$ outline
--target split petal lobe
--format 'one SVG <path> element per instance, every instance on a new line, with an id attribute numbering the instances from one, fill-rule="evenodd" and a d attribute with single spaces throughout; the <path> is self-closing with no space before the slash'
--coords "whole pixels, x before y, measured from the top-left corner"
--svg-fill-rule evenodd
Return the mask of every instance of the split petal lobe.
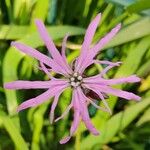
<path id="1" fill-rule="evenodd" d="M 61 140 L 60 139 L 60 144 L 64 144 L 68 142 L 71 138 L 72 137 L 68 136 L 66 137 Z"/>
<path id="2" fill-rule="evenodd" d="M 65 52 L 66 50 L 66 46 L 67 40 L 69 36 L 69 34 L 66 34 L 66 35 L 63 40 L 61 53 L 64 60 L 64 61 L 68 60 L 66 58 Z"/>
<path id="3" fill-rule="evenodd" d="M 82 45 L 82 51 L 86 52 L 87 54 L 87 51 L 90 47 L 90 45 L 92 41 L 94 35 L 98 25 L 100 21 L 101 15 L 101 13 L 99 13 L 92 21 L 89 25 L 86 31 L 85 38 L 84 36 L 84 41 Z"/>
<path id="4" fill-rule="evenodd" d="M 90 50 L 93 51 L 91 50 L 96 51 L 94 52 L 98 53 L 98 51 L 102 49 L 111 39 L 115 36 L 120 29 L 121 28 L 121 24 L 119 24 L 114 28 L 105 36 Z"/>
<path id="5" fill-rule="evenodd" d="M 41 20 L 37 19 L 35 21 L 36 24 L 41 37 L 46 45 L 50 53 L 54 59 L 58 60 L 60 58 L 60 54 L 57 49 L 54 43 L 48 34 L 48 33 L 43 22 Z"/>
<path id="6" fill-rule="evenodd" d="M 64 118 L 69 112 L 72 107 L 72 102 L 66 109 L 61 116 L 56 119 L 55 122 L 59 121 L 59 120 Z"/>
<path id="7" fill-rule="evenodd" d="M 96 89 L 98 88 L 96 88 L 92 85 L 93 86 L 87 85 L 84 86 L 91 90 L 95 92 L 99 97 L 102 101 L 110 114 L 111 116 L 112 114 L 112 112 L 109 106 L 104 98 L 103 94 L 98 90 Z"/>
<path id="8" fill-rule="evenodd" d="M 53 78 L 50 73 L 50 72 L 42 62 L 40 62 L 41 69 L 42 69 L 47 76 L 51 79 Z"/>
<path id="9" fill-rule="evenodd" d="M 52 125 L 54 118 L 54 112 L 58 102 L 60 94 L 61 94 L 61 92 L 57 95 L 56 95 L 52 104 L 50 112 L 50 122 Z"/>
<path id="10" fill-rule="evenodd" d="M 68 64 L 63 61 L 62 57 L 56 47 L 53 41 L 50 36 L 49 36 L 45 26 L 43 22 L 41 20 L 37 19 L 35 21 L 36 24 L 41 37 L 43 40 L 52 57 L 53 57 L 56 63 L 61 66 L 62 69 L 66 71 L 66 73 L 70 73 L 70 69 Z"/>
<path id="11" fill-rule="evenodd" d="M 93 59 L 102 48 L 115 36 L 120 29 L 121 28 L 121 24 L 119 24 L 114 28 L 105 36 L 96 44 L 94 44 L 96 45 L 92 47 L 89 52 L 84 59 L 85 60 L 81 63 L 83 64 L 79 66 L 81 67 L 77 67 L 77 68 L 76 70 L 81 73 L 83 73 L 83 72 L 87 67 L 88 66 L 90 65 L 93 60 Z"/>
<path id="12" fill-rule="evenodd" d="M 96 30 L 98 25 L 100 21 L 101 15 L 101 13 L 99 13 L 92 21 L 89 25 L 87 29 L 85 34 L 84 39 L 81 50 L 81 53 L 78 59 L 76 66 L 77 66 L 76 71 L 78 71 L 78 70 L 81 66 L 83 62 L 84 61 L 88 51 L 90 48 L 91 43 Z"/>

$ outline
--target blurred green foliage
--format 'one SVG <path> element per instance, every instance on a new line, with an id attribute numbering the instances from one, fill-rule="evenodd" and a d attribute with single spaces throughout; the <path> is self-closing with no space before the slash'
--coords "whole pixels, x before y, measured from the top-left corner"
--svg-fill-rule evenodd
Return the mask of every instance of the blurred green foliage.
<path id="1" fill-rule="evenodd" d="M 150 90 L 150 0 L 59 0 L 0 0 L 0 149 L 5 150 L 29 150 L 52 150 L 56 149 L 77 150 L 109 150 L 113 149 L 118 150 L 149 150 L 150 148 Z M 70 142 L 65 145 L 59 145 L 60 138 L 69 132 L 69 129 L 72 118 L 72 113 L 54 125 L 49 125 L 49 111 L 51 104 L 51 100 L 38 107 L 26 110 L 17 114 L 16 109 L 19 104 L 30 97 L 40 94 L 40 90 L 16 91 L 3 89 L 3 83 L 19 79 L 30 80 L 45 80 L 48 78 L 37 69 L 37 63 L 34 59 L 9 46 L 12 40 L 18 40 L 39 50 L 47 54 L 47 52 L 36 30 L 34 23 L 34 18 L 39 18 L 43 20 L 47 26 L 48 31 L 55 42 L 59 49 L 61 45 L 62 39 L 68 32 L 71 36 L 67 46 L 67 56 L 69 62 L 73 61 L 78 55 L 85 31 L 85 29 L 93 17 L 99 12 L 103 13 L 100 25 L 94 38 L 94 43 L 118 23 L 122 22 L 122 29 L 117 35 L 103 50 L 97 57 L 100 59 L 104 59 L 112 61 L 123 61 L 122 66 L 109 72 L 107 78 L 116 78 L 126 76 L 133 74 L 137 74 L 143 79 L 140 84 L 117 86 L 117 88 L 123 89 L 134 92 L 142 97 L 142 101 L 138 103 L 121 100 L 116 97 L 110 96 L 108 102 L 114 113 L 111 117 L 104 112 L 97 111 L 92 107 L 88 108 L 92 121 L 101 133 L 100 136 L 95 137 L 87 132 L 85 127 L 81 124 L 77 132 Z M 71 98 L 71 92 L 68 90 L 62 94 L 59 104 L 56 111 L 56 117 L 61 114 L 69 103 Z M 101 70 L 101 66 L 95 66 L 87 71 L 92 75 L 97 69 Z"/>

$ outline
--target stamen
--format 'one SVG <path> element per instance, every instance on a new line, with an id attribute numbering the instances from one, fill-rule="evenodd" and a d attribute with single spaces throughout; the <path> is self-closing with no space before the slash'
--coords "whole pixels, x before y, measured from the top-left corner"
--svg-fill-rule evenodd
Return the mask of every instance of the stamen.
<path id="1" fill-rule="evenodd" d="M 77 78 L 78 80 L 82 80 L 82 76 L 78 76 Z"/>
<path id="2" fill-rule="evenodd" d="M 71 76 L 70 81 L 75 81 L 75 79 L 76 78 L 72 77 Z"/>
<path id="3" fill-rule="evenodd" d="M 79 76 L 78 75 L 78 73 L 76 72 L 72 75 L 75 77 Z"/>
<path id="4" fill-rule="evenodd" d="M 71 84 L 71 86 L 75 87 L 76 85 L 76 83 L 74 82 L 69 83 Z"/>
<path id="5" fill-rule="evenodd" d="M 76 72 L 70 77 L 69 81 L 70 79 L 70 85 L 75 88 L 81 85 L 82 79 L 83 79 L 81 75 L 80 75 Z"/>

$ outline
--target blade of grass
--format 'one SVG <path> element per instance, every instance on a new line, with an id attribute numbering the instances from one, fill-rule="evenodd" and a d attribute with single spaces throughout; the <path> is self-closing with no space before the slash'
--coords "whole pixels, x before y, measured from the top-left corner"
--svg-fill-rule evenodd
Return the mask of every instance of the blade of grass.
<path id="1" fill-rule="evenodd" d="M 28 150 L 28 146 L 26 142 L 24 140 L 20 133 L 20 131 L 16 128 L 18 127 L 14 124 L 13 120 L 2 111 L 0 111 L 0 120 L 2 120 L 2 123 L 4 127 L 7 131 L 14 143 L 16 148 L 19 150 Z"/>
<path id="2" fill-rule="evenodd" d="M 106 45 L 104 49 L 111 47 L 117 46 L 123 44 L 124 44 L 131 41 L 135 40 L 139 38 L 141 38 L 145 36 L 150 35 L 150 29 L 149 31 L 150 22 L 150 18 L 146 17 L 146 18 L 140 20 L 126 27 L 119 32 L 112 40 L 113 41 L 108 42 L 110 43 Z M 128 38 L 125 38 L 126 37 Z"/>

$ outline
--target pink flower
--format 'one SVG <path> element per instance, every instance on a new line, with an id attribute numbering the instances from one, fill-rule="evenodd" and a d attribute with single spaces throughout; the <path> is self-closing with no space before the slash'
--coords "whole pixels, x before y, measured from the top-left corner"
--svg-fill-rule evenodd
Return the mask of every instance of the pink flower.
<path id="1" fill-rule="evenodd" d="M 117 33 L 122 25 L 119 24 L 114 28 L 105 36 L 97 43 L 92 47 L 90 47 L 91 43 L 97 27 L 100 21 L 101 15 L 102 14 L 98 14 L 94 20 L 90 24 L 87 29 L 82 46 L 80 55 L 73 63 L 72 68 L 68 63 L 65 55 L 66 43 L 68 35 L 64 38 L 61 52 L 60 54 L 52 40 L 49 36 L 44 25 L 42 21 L 36 19 L 36 24 L 41 37 L 51 55 L 51 58 L 30 47 L 18 42 L 12 42 L 11 45 L 14 46 L 21 51 L 39 60 L 40 64 L 40 69 L 48 75 L 50 79 L 49 81 L 16 81 L 4 84 L 5 88 L 10 89 L 47 89 L 47 91 L 40 95 L 34 98 L 28 100 L 24 102 L 18 107 L 18 111 L 31 107 L 37 106 L 49 99 L 54 97 L 50 112 L 50 122 L 52 123 L 54 119 L 54 111 L 56 107 L 59 100 L 59 97 L 66 88 L 71 87 L 72 89 L 72 99 L 70 104 L 67 108 L 65 112 L 58 118 L 54 121 L 57 121 L 61 119 L 68 113 L 70 109 L 74 109 L 74 118 L 71 127 L 69 136 L 61 140 L 60 143 L 63 144 L 69 140 L 76 130 L 81 120 L 82 120 L 89 131 L 94 135 L 98 135 L 99 133 L 95 128 L 91 122 L 88 111 L 87 105 L 90 104 L 94 105 L 98 109 L 111 113 L 111 110 L 106 102 L 104 94 L 111 94 L 129 100 L 140 100 L 140 97 L 132 93 L 113 88 L 110 86 L 123 83 L 132 83 L 141 81 L 136 75 L 132 75 L 128 77 L 116 79 L 105 79 L 104 76 L 107 72 L 107 71 L 116 66 L 120 66 L 120 62 L 113 63 L 108 61 L 104 61 L 96 60 L 95 57 L 98 53 Z M 103 64 L 107 65 L 100 74 L 90 77 L 84 77 L 83 73 L 87 67 L 94 63 L 97 64 Z M 87 91 L 93 92 L 104 103 L 105 108 L 98 106 L 87 93 Z M 64 76 L 64 79 L 57 79 L 50 74 L 51 71 L 53 71 Z M 46 66 L 50 67 L 49 70 Z"/>

